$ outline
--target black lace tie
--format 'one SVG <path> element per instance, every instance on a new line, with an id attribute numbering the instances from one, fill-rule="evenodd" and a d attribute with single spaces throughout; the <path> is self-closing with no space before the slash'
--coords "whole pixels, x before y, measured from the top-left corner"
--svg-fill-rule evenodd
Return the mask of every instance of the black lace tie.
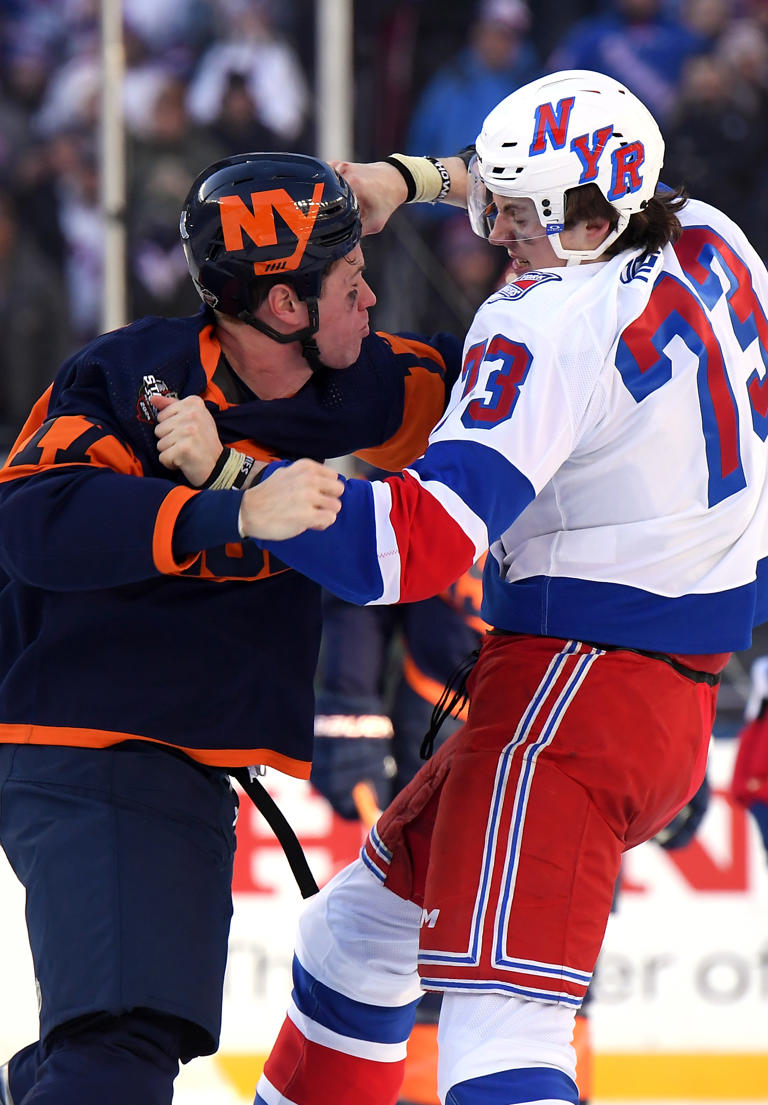
<path id="1" fill-rule="evenodd" d="M 424 760 L 429 759 L 433 753 L 435 740 L 444 721 L 451 715 L 460 713 L 469 700 L 466 684 L 480 654 L 480 647 L 477 647 L 461 662 L 450 676 L 431 714 L 429 728 L 423 739 L 420 749 L 420 757 Z"/>

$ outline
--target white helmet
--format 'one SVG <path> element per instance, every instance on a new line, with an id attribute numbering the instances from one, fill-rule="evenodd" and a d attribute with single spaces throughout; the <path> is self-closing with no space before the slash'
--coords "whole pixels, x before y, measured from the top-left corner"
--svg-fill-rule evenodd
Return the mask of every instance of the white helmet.
<path id="1" fill-rule="evenodd" d="M 515 91 L 494 108 L 486 118 L 476 144 L 477 155 L 470 164 L 468 204 L 473 230 L 484 238 L 490 234 L 489 192 L 509 197 L 531 198 L 558 257 L 576 263 L 598 257 L 624 230 L 632 214 L 641 211 L 654 194 L 664 157 L 664 143 L 658 125 L 649 111 L 625 86 L 605 75 L 589 71 L 573 70 L 549 74 Z M 618 225 L 595 251 L 569 251 L 561 245 L 559 235 L 565 224 L 565 191 L 592 182 L 618 213 Z"/>

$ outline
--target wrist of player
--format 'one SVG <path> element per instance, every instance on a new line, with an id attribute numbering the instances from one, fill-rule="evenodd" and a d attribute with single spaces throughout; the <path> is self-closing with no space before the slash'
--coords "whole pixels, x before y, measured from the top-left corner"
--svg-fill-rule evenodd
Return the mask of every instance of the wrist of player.
<path id="1" fill-rule="evenodd" d="M 232 489 L 241 490 L 250 485 L 255 464 L 255 458 L 238 452 L 230 448 L 224 447 L 221 452 L 206 480 L 200 485 L 201 489 L 210 490 Z"/>
<path id="2" fill-rule="evenodd" d="M 409 201 L 410 190 L 406 176 L 399 165 L 395 165 L 392 158 L 385 158 L 376 165 L 377 170 L 380 166 L 387 166 L 380 178 L 380 185 L 377 191 L 377 198 L 380 202 L 384 197 L 393 211 Z"/>
<path id="3" fill-rule="evenodd" d="M 289 466 L 292 462 L 280 460 L 281 461 L 262 462 L 256 461 L 250 469 L 242 488 L 244 492 L 250 491 L 277 470 Z M 249 496 L 244 493 L 241 498 L 240 507 L 238 515 L 238 529 L 241 539 L 245 539 L 254 535 L 258 515 L 254 516 L 253 509 L 250 504 Z"/>
<path id="4" fill-rule="evenodd" d="M 435 203 L 445 199 L 451 188 L 451 174 L 441 159 L 434 157 L 418 157 L 395 153 L 382 160 L 397 170 L 401 176 L 406 187 L 405 203 L 431 202 Z"/>

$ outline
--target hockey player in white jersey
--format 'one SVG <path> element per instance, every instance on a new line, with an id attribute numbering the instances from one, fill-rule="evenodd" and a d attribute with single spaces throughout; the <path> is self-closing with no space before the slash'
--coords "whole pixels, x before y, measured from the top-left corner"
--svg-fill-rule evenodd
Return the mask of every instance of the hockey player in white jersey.
<path id="1" fill-rule="evenodd" d="M 468 724 L 445 743 L 374 827 L 359 859 L 310 902 L 300 923 L 291 1007 L 257 1090 L 258 1105 L 389 1105 L 396 1100 L 408 1034 L 421 988 L 444 991 L 440 1025 L 439 1096 L 448 1105 L 576 1102 L 571 1027 L 599 953 L 622 852 L 649 838 L 681 808 L 702 782 L 720 675 L 731 651 L 748 647 L 753 624 L 765 618 L 768 430 L 768 274 L 743 233 L 720 212 L 659 186 L 664 142 L 650 113 L 624 86 L 598 73 L 552 73 L 510 95 L 486 119 L 467 178 L 466 196 L 473 228 L 510 253 L 513 279 L 481 306 L 465 341 L 463 375 L 422 459 L 401 475 L 380 482 L 340 481 L 341 511 L 331 528 L 264 546 L 340 595 L 359 603 L 409 601 L 439 592 L 488 549 L 482 617 L 492 626 L 470 679 Z M 397 163 L 347 169 L 365 208 L 376 211 L 413 198 L 443 198 L 442 165 L 396 156 Z M 448 161 L 452 199 L 465 186 L 462 162 Z M 240 523 L 249 532 L 247 492 Z"/>

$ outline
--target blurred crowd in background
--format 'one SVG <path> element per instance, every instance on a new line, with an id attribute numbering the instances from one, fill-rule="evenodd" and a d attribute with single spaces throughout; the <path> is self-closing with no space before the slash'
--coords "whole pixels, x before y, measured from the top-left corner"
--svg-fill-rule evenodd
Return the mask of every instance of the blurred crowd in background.
<path id="1" fill-rule="evenodd" d="M 364 0 L 354 5 L 354 157 L 364 161 L 395 152 L 450 154 L 474 140 L 487 111 L 514 88 L 553 68 L 593 68 L 625 81 L 656 113 L 668 143 L 664 179 L 718 205 L 743 224 L 758 250 L 768 255 L 768 127 L 768 2 L 759 0 L 551 0 Z M 148 314 L 190 314 L 199 307 L 178 240 L 178 214 L 191 181 L 202 168 L 220 157 L 249 150 L 288 149 L 315 154 L 315 2 L 307 0 L 123 0 L 125 47 L 124 113 L 127 138 L 128 193 L 127 202 L 129 319 Z M 99 192 L 100 0 L 0 0 L 0 326 L 0 450 L 5 448 L 64 357 L 102 329 L 104 221 Z M 463 330 L 477 305 L 502 277 L 505 255 L 473 236 L 464 214 L 423 206 L 398 213 L 387 237 L 366 242 L 371 281 L 380 298 L 373 323 L 383 329 Z"/>

